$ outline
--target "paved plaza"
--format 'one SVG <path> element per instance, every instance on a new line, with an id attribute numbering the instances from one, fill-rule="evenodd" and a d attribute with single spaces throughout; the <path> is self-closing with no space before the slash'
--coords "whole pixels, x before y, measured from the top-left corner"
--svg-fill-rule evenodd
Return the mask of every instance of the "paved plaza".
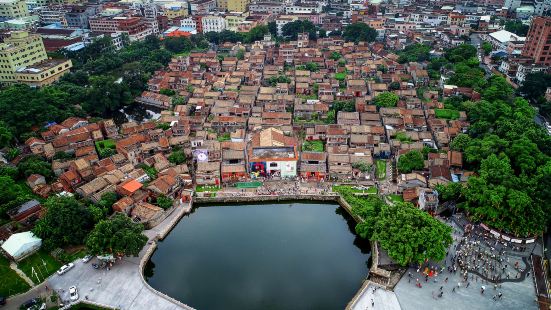
<path id="1" fill-rule="evenodd" d="M 384 290 L 384 289 L 374 285 L 370 284 L 364 289 L 358 299 L 354 304 L 351 309 L 356 310 L 374 309 L 381 310 L 400 310 L 401 308 L 395 293 L 391 291 Z"/>
<path id="2" fill-rule="evenodd" d="M 525 310 L 538 309 L 536 300 L 533 275 L 529 273 L 526 265 L 522 260 L 522 256 L 528 254 L 507 251 L 502 247 L 493 247 L 495 243 L 479 238 L 480 243 L 476 243 L 477 238 L 465 240 L 463 236 L 463 230 L 453 223 L 454 233 L 454 242 L 450 248 L 446 264 L 441 263 L 439 267 L 440 273 L 425 280 L 424 267 L 420 269 L 410 268 L 394 289 L 402 310 L 426 309 L 430 310 L 444 309 L 449 310 L 458 309 L 521 309 Z M 452 265 L 453 257 L 464 259 L 463 264 L 470 263 L 466 277 L 459 267 L 454 273 Z M 491 270 L 488 274 L 491 279 L 499 275 L 498 281 L 491 282 L 483 279 L 485 270 Z M 500 253 L 498 258 L 492 258 L 492 253 Z M 480 244 L 480 250 L 472 249 Z M 515 268 L 515 264 L 518 260 L 518 271 Z M 418 278 L 421 288 L 416 284 Z M 510 273 L 510 280 L 505 277 Z M 475 243 L 469 248 L 467 244 Z M 461 252 L 469 254 L 461 256 Z M 490 259 L 485 258 L 484 252 Z M 456 253 L 456 246 L 460 253 Z M 485 292 L 481 293 L 483 287 Z M 446 268 L 450 267 L 451 272 Z M 475 258 L 479 258 L 478 262 Z"/>

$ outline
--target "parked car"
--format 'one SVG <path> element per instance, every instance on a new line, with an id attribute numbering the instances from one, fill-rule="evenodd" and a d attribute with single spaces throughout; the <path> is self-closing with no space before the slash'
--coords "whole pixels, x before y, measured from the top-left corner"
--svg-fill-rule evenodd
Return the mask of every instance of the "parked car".
<path id="1" fill-rule="evenodd" d="M 6 303 L 6 299 L 5 297 L 0 295 L 0 306 L 5 305 Z"/>
<path id="2" fill-rule="evenodd" d="M 67 264 L 62 266 L 57 272 L 58 275 L 62 275 L 75 266 L 74 265 L 73 263 L 69 263 Z"/>
<path id="3" fill-rule="evenodd" d="M 86 255 L 86 256 L 82 258 L 82 262 L 85 263 L 89 262 L 92 258 L 94 256 L 90 255 Z"/>
<path id="4" fill-rule="evenodd" d="M 78 291 L 76 287 L 77 286 L 71 286 L 69 289 L 70 299 L 71 301 L 75 301 L 79 299 Z"/>
<path id="5" fill-rule="evenodd" d="M 23 309 L 28 309 L 34 306 L 39 304 L 41 302 L 39 298 L 35 298 L 28 300 L 21 304 L 20 308 Z"/>

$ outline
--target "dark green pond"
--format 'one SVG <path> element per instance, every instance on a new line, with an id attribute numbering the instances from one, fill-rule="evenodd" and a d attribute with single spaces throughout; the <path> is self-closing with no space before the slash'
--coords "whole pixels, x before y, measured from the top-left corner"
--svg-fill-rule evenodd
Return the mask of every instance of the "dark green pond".
<path id="1" fill-rule="evenodd" d="M 145 274 L 152 287 L 197 309 L 343 309 L 360 287 L 364 278 L 368 275 L 369 244 L 352 233 L 355 223 L 349 215 L 335 203 L 305 203 L 291 202 L 287 203 L 248 205 L 203 206 L 195 209 L 191 215 L 184 217 L 169 235 L 161 242 L 146 268 Z"/>

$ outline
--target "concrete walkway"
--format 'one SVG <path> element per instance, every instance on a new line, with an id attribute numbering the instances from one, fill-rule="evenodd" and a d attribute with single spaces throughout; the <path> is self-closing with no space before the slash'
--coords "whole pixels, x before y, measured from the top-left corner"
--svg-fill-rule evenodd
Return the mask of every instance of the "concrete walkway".
<path id="1" fill-rule="evenodd" d="M 349 309 L 354 310 L 376 309 L 387 310 L 400 310 L 401 308 L 395 293 L 387 290 L 371 283 L 361 289 L 363 290 L 357 295 L 357 298 L 350 307 Z"/>
<path id="2" fill-rule="evenodd" d="M 89 301 L 119 309 L 146 310 L 175 310 L 192 308 L 153 289 L 143 280 L 142 268 L 156 247 L 156 241 L 166 235 L 185 213 L 189 213 L 191 209 L 191 204 L 186 204 L 185 207 L 178 207 L 161 223 L 153 229 L 144 232 L 149 241 L 137 257 L 126 257 L 116 261 L 111 270 L 103 269 L 97 270 L 92 267 L 95 259 L 86 264 L 79 260 L 74 261 L 75 267 L 61 276 L 56 273 L 40 285 L 23 294 L 18 295 L 8 299 L 6 309 L 17 309 L 21 303 L 29 299 L 42 296 L 46 285 L 50 291 L 53 289 L 60 295 L 62 303 L 69 304 L 69 287 L 76 285 L 81 300 L 88 298 Z"/>
<path id="3" fill-rule="evenodd" d="M 16 264 L 12 261 L 9 266 L 13 270 L 28 284 L 32 287 L 36 286 L 35 285 L 33 281 L 22 271 L 18 268 Z"/>

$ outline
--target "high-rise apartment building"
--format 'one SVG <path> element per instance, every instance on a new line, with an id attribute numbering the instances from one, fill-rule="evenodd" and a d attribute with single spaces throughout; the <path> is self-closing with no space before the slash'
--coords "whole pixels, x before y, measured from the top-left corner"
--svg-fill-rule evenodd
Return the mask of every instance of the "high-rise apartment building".
<path id="1" fill-rule="evenodd" d="M 28 6 L 24 0 L 0 0 L 0 19 L 6 20 L 9 19 L 21 18 L 24 17 L 29 16 Z"/>
<path id="2" fill-rule="evenodd" d="M 4 39 L 4 43 L 0 43 L 0 82 L 5 83 L 14 83 L 17 81 L 16 76 L 16 71 L 21 68 L 29 66 L 43 61 L 48 58 L 46 52 L 43 42 L 40 36 L 36 34 L 30 34 L 25 31 L 15 31 L 10 34 L 10 36 Z"/>
<path id="3" fill-rule="evenodd" d="M 546 17 L 538 16 L 533 19 L 527 37 L 524 47 L 522 51 L 522 55 L 533 59 L 534 64 L 547 66 L 551 65 L 551 17 Z"/>

